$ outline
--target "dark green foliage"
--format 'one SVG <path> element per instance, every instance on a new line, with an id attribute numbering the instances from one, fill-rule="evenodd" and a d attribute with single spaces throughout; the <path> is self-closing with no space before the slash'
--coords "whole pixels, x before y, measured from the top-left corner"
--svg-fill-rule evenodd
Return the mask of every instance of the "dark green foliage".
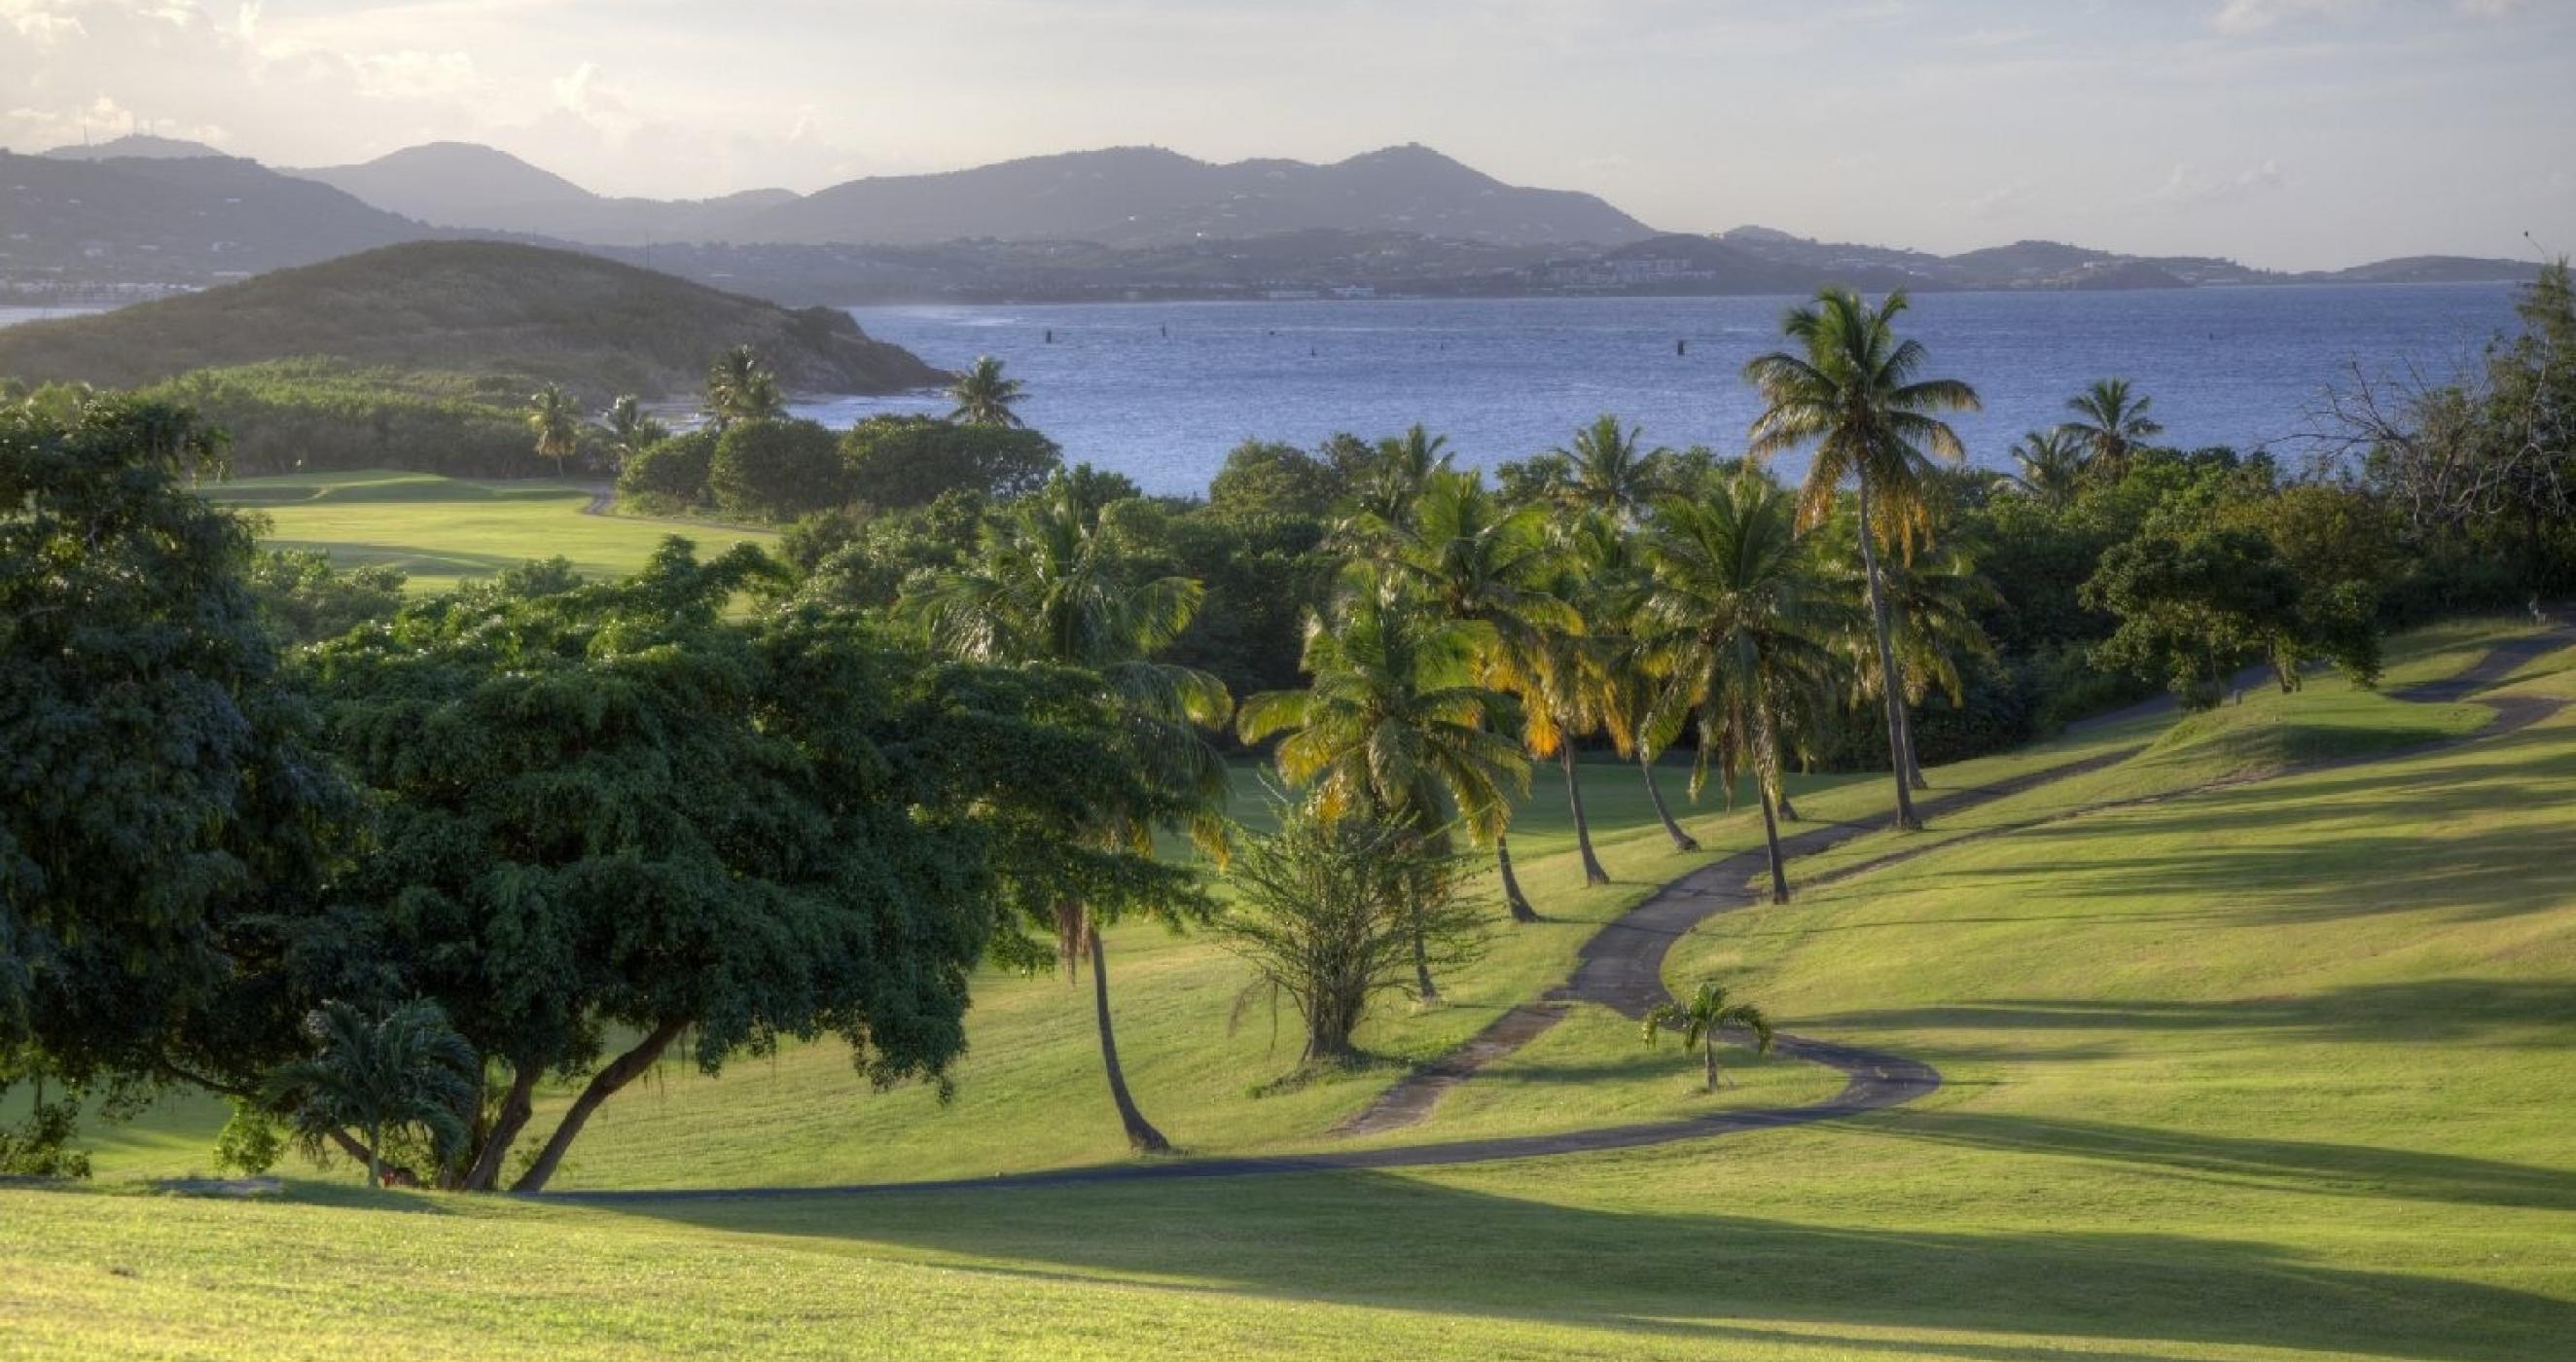
<path id="1" fill-rule="evenodd" d="M 245 951 L 238 935 L 259 916 L 291 911 L 317 883 L 327 841 L 348 807 L 309 749 L 312 721 L 302 701 L 282 683 L 269 629 L 243 575 L 253 556 L 248 526 L 187 492 L 182 479 L 211 465 L 215 445 L 185 410 L 131 399 L 100 399 L 68 427 L 21 412 L 0 412 L 0 753 L 0 988 L 0 1082 L 29 1070 L 77 1081 L 101 1072 L 161 1073 L 183 1020 L 219 991 Z"/>
<path id="2" fill-rule="evenodd" d="M 718 438 L 707 476 L 707 490 L 716 508 L 728 515 L 755 520 L 789 520 L 848 500 L 850 484 L 830 431 L 812 420 L 747 420 L 731 425 Z"/>
<path id="3" fill-rule="evenodd" d="M 1342 1063 L 1357 1057 L 1352 1037 L 1375 996 L 1404 988 L 1413 974 L 1417 932 L 1430 966 L 1447 969 L 1474 959 L 1484 941 L 1484 913 L 1460 895 L 1466 869 L 1456 857 L 1433 850 L 1408 826 L 1356 817 L 1323 818 L 1303 803 L 1282 799 L 1277 808 L 1278 832 L 1266 834 L 1238 828 L 1228 876 L 1237 894 L 1216 925 L 1221 940 L 1253 967 L 1256 988 L 1287 997 L 1305 1024 L 1304 1064 Z"/>
<path id="4" fill-rule="evenodd" d="M 141 396 L 189 405 L 211 425 L 230 433 L 233 469 L 244 475 L 392 468 L 462 477 L 517 477 L 532 473 L 522 385 L 506 380 L 478 381 L 454 374 L 420 374 L 356 367 L 333 360 L 301 359 L 197 371 L 144 390 Z"/>
<path id="5" fill-rule="evenodd" d="M 676 511 L 699 507 L 707 501 L 709 476 L 716 452 L 718 433 L 709 427 L 672 435 L 647 445 L 626 462 L 616 482 L 619 498 L 647 510 Z"/>
<path id="6" fill-rule="evenodd" d="M 952 491 L 976 492 L 999 501 L 1034 492 L 1062 464 L 1059 448 L 1040 433 L 1004 424 L 964 424 L 916 416 L 879 415 L 863 420 L 841 437 L 840 447 L 851 497 L 877 507 L 892 509 L 925 505 Z"/>
<path id="7" fill-rule="evenodd" d="M 1208 487 L 1209 512 L 1221 518 L 1239 521 L 1298 517 L 1321 521 L 1351 490 L 1345 472 L 1325 459 L 1288 444 L 1248 439 L 1230 451 Z"/>
<path id="8" fill-rule="evenodd" d="M 244 578 L 275 633 L 285 643 L 302 644 L 339 636 L 360 625 L 388 620 L 403 604 L 406 574 L 388 565 L 369 565 L 343 571 L 333 568 L 327 555 L 313 550 L 269 550 L 252 557 Z"/>
<path id="9" fill-rule="evenodd" d="M 2244 530 L 2212 529 L 2186 532 L 2156 531 L 2112 547 L 2084 588 L 2086 601 L 2118 616 L 2121 624 L 2097 651 L 2103 663 L 2146 677 L 2161 677 L 2188 708 L 2206 707 L 2223 698 L 2226 677 L 2249 655 L 2271 657 L 2286 689 L 2296 683 L 2299 583 L 2263 537 Z"/>
<path id="10" fill-rule="evenodd" d="M 87 1179 L 92 1173 L 89 1155 L 70 1146 L 78 1131 L 79 1103 L 69 1100 L 34 1102 L 26 1118 L 15 1128 L 0 1127 L 0 1177 L 22 1177 Z"/>
<path id="11" fill-rule="evenodd" d="M 1072 846 L 1066 831 L 1102 798 L 1150 802 L 1088 676 L 936 665 L 881 638 L 856 617 L 808 607 L 730 619 L 728 602 L 777 578 L 778 568 L 751 548 L 702 564 L 676 539 L 634 580 L 577 586 L 534 577 L 410 607 L 387 628 L 324 645 L 313 657 L 339 749 L 380 804 L 374 851 L 349 877 L 345 903 L 303 955 L 311 992 L 383 1004 L 418 995 L 440 1001 L 474 1048 L 511 1074 L 512 1090 L 444 1180 L 491 1186 L 526 1116 L 526 1086 L 547 1072 L 591 1070 L 617 1031 L 630 1048 L 600 1069 L 521 1183 L 541 1187 L 588 1114 L 687 1031 L 692 1059 L 706 1069 L 788 1037 L 841 1036 L 874 1083 L 938 1077 L 962 1049 L 967 972 L 995 934 L 1002 887 L 1048 875 L 1117 899 L 1167 889 L 1171 873 L 1121 851 Z"/>

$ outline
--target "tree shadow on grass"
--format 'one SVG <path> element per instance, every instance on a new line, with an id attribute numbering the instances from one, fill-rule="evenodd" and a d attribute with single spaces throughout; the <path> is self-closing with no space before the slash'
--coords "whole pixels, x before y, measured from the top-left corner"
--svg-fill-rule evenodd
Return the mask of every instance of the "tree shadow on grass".
<path id="1" fill-rule="evenodd" d="M 390 564 L 418 576 L 492 576 L 530 561 L 534 554 L 511 555 L 428 548 L 417 545 L 283 538 L 266 541 L 264 547 L 318 551 L 327 555 L 342 568 L 373 564 Z"/>
<path id="2" fill-rule="evenodd" d="M 2541 1356 L 2576 1333 L 2576 1304 L 2520 1290 L 2440 1278 L 2326 1267 L 2265 1244 L 2168 1234 L 1870 1230 L 1807 1225 L 1712 1213 L 1620 1212 L 1543 1203 L 1381 1173 L 1337 1172 L 970 1192 L 619 1203 L 605 1209 L 728 1231 L 823 1237 L 1000 1260 L 1004 1269 L 1072 1276 L 1140 1274 L 1204 1290 L 1630 1329 L 1719 1343 L 1771 1336 L 1761 1324 L 2011 1331 L 2141 1345 L 2140 1357 L 2177 1343 L 2355 1351 L 2416 1358 Z M 1850 1344 L 1984 1359 L 2055 1358 L 2054 1347 L 2003 1342 L 1933 1347 L 1853 1338 Z"/>

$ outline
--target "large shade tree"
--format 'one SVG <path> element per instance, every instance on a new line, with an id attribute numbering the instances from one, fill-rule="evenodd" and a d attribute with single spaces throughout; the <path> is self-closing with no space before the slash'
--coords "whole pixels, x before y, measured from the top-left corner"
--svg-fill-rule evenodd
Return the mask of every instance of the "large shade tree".
<path id="1" fill-rule="evenodd" d="M 353 805 L 317 755 L 315 716 L 283 676 L 270 627 L 243 576 L 253 556 L 252 525 L 194 495 L 188 483 L 220 466 L 220 442 L 182 408 L 104 397 L 61 408 L 0 408 L 0 753 L 0 1024 L 0 1090 L 22 1079 L 53 1080 L 56 1093 L 105 1077 L 175 1080 L 195 1056 L 188 1021 L 227 989 L 251 923 L 310 909 Z M 253 1037 L 261 1063 L 283 1058 L 293 1047 L 290 1033 Z"/>
<path id="2" fill-rule="evenodd" d="M 549 1073 L 587 1075 L 514 1188 L 542 1189 L 592 1115 L 679 1043 L 703 1070 L 791 1038 L 841 1037 L 870 1082 L 939 1078 L 963 1048 L 968 973 L 995 934 L 1000 858 L 1030 827 L 1066 826 L 1096 798 L 1115 798 L 1135 784 L 1114 727 L 1087 687 L 935 664 L 844 612 L 786 608 L 743 618 L 729 612 L 777 571 L 749 546 L 703 563 L 676 539 L 630 581 L 584 585 L 560 569 L 513 573 L 494 586 L 413 605 L 387 626 L 326 645 L 311 656 L 338 748 L 379 809 L 369 851 L 348 873 L 338 909 L 302 929 L 285 965 L 301 994 L 376 1006 L 417 995 L 439 1001 L 503 1086 L 474 1108 L 465 1149 L 434 1175 L 449 1186 L 493 1187 L 531 1117 L 535 1085 Z M 998 820 L 1035 805 L 1044 816 Z"/>
<path id="3" fill-rule="evenodd" d="M 1809 305 L 1790 309 L 1783 330 L 1797 348 L 1767 353 L 1749 362 L 1744 373 L 1766 404 L 1751 426 L 1749 452 L 1758 458 L 1813 446 L 1800 504 L 1801 522 L 1811 526 L 1832 516 L 1846 480 L 1856 487 L 1857 541 L 1865 579 L 1891 753 L 1903 752 L 1905 715 L 1880 557 L 1883 546 L 1908 556 L 1936 520 L 1934 459 L 1963 459 L 1962 442 L 1938 413 L 1978 408 L 1975 390 L 1958 380 L 1922 377 L 1927 354 L 1919 341 L 1897 336 L 1893 321 L 1907 306 L 1904 292 L 1893 292 L 1875 309 L 1847 289 L 1827 288 Z M 1920 829 L 1905 772 L 1895 771 L 1897 825 Z"/>
<path id="4" fill-rule="evenodd" d="M 1212 848 L 1221 847 L 1221 815 L 1229 784 L 1224 764 L 1205 734 L 1231 717 L 1232 701 L 1223 684 L 1208 673 L 1157 658 L 1190 624 L 1204 593 L 1198 581 L 1175 576 L 1150 576 L 1069 478 L 1062 475 L 983 530 L 979 552 L 969 565 L 919 583 L 898 602 L 898 611 L 924 628 L 935 647 L 949 655 L 980 661 L 1049 664 L 1094 672 L 1130 735 L 1129 751 L 1160 798 L 1150 805 L 1103 797 L 1081 822 L 1096 844 L 1147 849 L 1157 828 L 1179 824 Z M 1100 924 L 1129 905 L 1159 909 L 1204 906 L 1180 899 L 1091 901 L 1070 892 L 1033 906 L 1050 913 L 1067 967 L 1086 954 L 1093 976 L 1095 1021 L 1110 1092 L 1131 1146 L 1154 1152 L 1169 1144 L 1136 1105 L 1117 1056 Z"/>

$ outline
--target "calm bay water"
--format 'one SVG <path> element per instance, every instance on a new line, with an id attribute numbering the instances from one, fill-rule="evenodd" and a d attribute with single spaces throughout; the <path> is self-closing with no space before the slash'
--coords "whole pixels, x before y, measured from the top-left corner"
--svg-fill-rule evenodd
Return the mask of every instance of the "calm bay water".
<path id="1" fill-rule="evenodd" d="M 1463 463 L 1486 465 L 1566 444 L 1577 426 L 1606 410 L 1643 426 L 1647 443 L 1739 451 L 1757 403 L 1738 375 L 1747 358 L 1778 345 L 1778 320 L 1791 298 L 1278 301 L 1181 304 L 853 308 L 863 327 L 945 369 L 995 354 L 1028 386 L 1022 416 L 1062 444 L 1068 458 L 1125 473 L 1153 492 L 1200 492 L 1230 447 L 1249 435 L 1310 445 L 1339 430 L 1376 438 L 1418 421 L 1445 435 Z M 2382 373 L 2410 363 L 2443 370 L 2513 323 L 2511 285 L 2415 285 L 1920 295 L 1902 325 L 1930 350 L 1929 375 L 1964 378 L 1983 394 L 1985 410 L 1955 418 L 1975 462 L 1999 466 L 2019 432 L 2062 419 L 2064 400 L 2095 377 L 2124 376 L 2150 396 L 2173 444 L 2249 447 L 2294 439 L 2313 395 L 2355 360 Z M 870 411 L 945 411 L 935 394 L 799 403 L 800 413 L 843 425 Z"/>

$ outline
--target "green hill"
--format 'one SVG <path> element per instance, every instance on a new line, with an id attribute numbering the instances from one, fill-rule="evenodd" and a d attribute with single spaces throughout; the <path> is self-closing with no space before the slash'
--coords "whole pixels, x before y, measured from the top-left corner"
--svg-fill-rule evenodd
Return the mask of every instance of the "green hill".
<path id="1" fill-rule="evenodd" d="M 0 375 L 128 388 L 198 370 L 228 368 L 294 357 L 328 357 L 366 368 L 511 380 L 510 388 L 556 381 L 594 403 L 618 392 L 668 397 L 696 391 L 711 357 L 734 344 L 752 344 L 791 392 L 855 393 L 892 391 L 934 383 L 943 376 L 906 350 L 868 338 L 846 314 L 821 307 L 794 311 L 643 269 L 575 253 L 493 242 L 412 242 L 262 276 L 242 283 L 95 316 L 26 324 L 0 332 Z"/>

